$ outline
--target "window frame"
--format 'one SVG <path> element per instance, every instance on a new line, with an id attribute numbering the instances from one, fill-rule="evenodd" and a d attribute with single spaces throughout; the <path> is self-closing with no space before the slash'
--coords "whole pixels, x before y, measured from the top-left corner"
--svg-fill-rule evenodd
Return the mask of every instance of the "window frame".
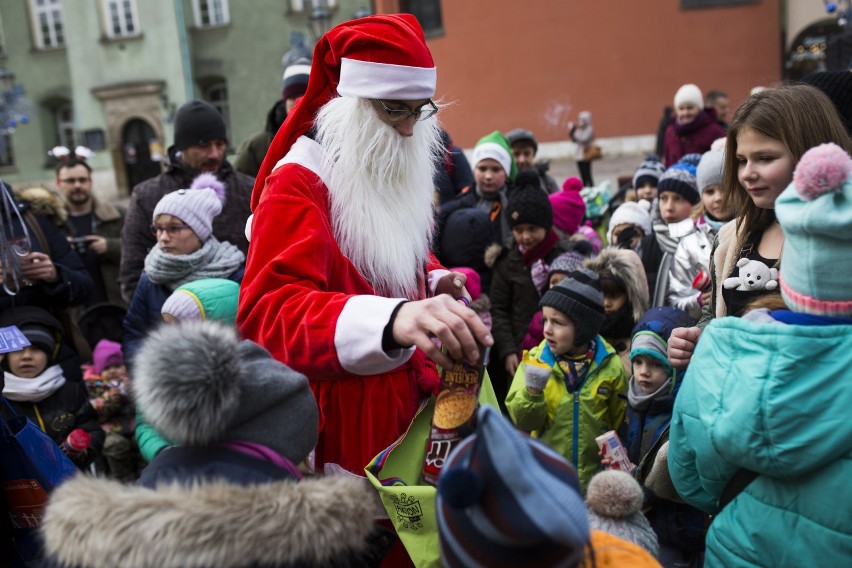
<path id="1" fill-rule="evenodd" d="M 15 156 L 12 133 L 8 132 L 0 131 L 0 137 L 4 137 L 4 141 L 0 145 L 0 171 L 7 171 L 14 170 L 17 166 L 15 160 Z"/>
<path id="2" fill-rule="evenodd" d="M 72 149 L 77 146 L 77 134 L 75 128 L 73 104 L 69 101 L 64 101 L 53 108 L 53 117 L 56 133 L 57 145 Z M 66 112 L 68 116 L 63 116 Z"/>
<path id="3" fill-rule="evenodd" d="M 138 12 L 138 8 L 136 0 L 101 0 L 100 4 L 103 24 L 104 35 L 107 39 L 114 40 L 133 38 L 141 36 L 141 29 Z M 119 25 L 121 29 L 117 32 L 114 30 L 111 9 L 114 5 L 118 13 Z M 127 28 L 128 7 L 129 9 L 129 15 L 134 28 L 131 32 Z M 125 2 L 130 6 L 124 6 Z"/>
<path id="4" fill-rule="evenodd" d="M 224 77 L 210 82 L 203 87 L 203 99 L 217 109 L 220 113 L 226 125 L 226 133 L 230 144 L 232 139 L 231 135 L 230 112 L 230 94 L 227 81 Z M 212 95 L 218 91 L 224 92 L 224 98 L 214 99 Z"/>
<path id="5" fill-rule="evenodd" d="M 230 19 L 229 4 L 228 0 L 193 0 L 192 4 L 196 28 L 202 29 L 215 28 L 226 26 L 230 24 Z M 206 24 L 202 22 L 202 2 L 207 2 L 208 19 L 214 3 L 220 3 L 223 15 L 223 21 L 219 22 L 211 22 Z"/>
<path id="6" fill-rule="evenodd" d="M 36 4 L 41 0 L 29 0 L 28 4 L 35 49 L 41 50 L 64 49 L 65 45 L 64 10 L 61 0 L 43 0 L 43 7 Z M 42 24 L 42 15 L 46 20 L 47 30 Z M 48 36 L 43 35 L 46 31 Z"/>
<path id="7" fill-rule="evenodd" d="M 426 38 L 431 38 L 441 36 L 445 34 L 443 22 L 443 12 L 440 0 L 400 0 L 400 12 L 410 13 L 415 16 L 422 28 Z M 436 22 L 429 21 L 424 17 L 430 14 Z"/>

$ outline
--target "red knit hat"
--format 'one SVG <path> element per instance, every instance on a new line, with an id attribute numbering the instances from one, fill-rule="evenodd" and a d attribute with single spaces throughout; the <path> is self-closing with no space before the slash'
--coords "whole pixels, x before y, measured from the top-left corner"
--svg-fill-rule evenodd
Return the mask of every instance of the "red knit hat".
<path id="1" fill-rule="evenodd" d="M 265 184 L 265 180 L 280 159 L 286 155 L 295 141 L 312 127 L 319 109 L 338 94 L 352 97 L 406 100 L 432 98 L 436 87 L 436 68 L 419 22 L 410 14 L 382 14 L 344 22 L 326 33 L 315 46 L 308 86 L 304 96 L 291 111 L 287 119 L 272 141 L 256 178 L 252 199 L 252 211 L 258 206 Z"/>

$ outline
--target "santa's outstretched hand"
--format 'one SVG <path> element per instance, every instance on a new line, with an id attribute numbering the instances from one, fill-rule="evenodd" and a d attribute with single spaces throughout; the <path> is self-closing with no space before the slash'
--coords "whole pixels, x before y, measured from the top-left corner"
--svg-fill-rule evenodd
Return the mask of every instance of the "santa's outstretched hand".
<path id="1" fill-rule="evenodd" d="M 393 323 L 393 338 L 399 345 L 408 346 L 413 345 L 421 349 L 434 362 L 442 367 L 450 367 L 454 361 L 463 359 L 472 364 L 476 364 L 480 358 L 479 345 L 490 347 L 493 343 L 493 339 L 488 329 L 476 313 L 464 304 L 457 301 L 456 297 L 469 297 L 464 287 L 464 275 L 459 273 L 450 273 L 443 278 L 451 289 L 446 289 L 441 281 L 436 289 L 437 295 L 423 300 L 407 302 L 401 306 Z M 443 354 L 440 347 L 432 339 L 436 337 L 447 350 L 450 356 Z"/>

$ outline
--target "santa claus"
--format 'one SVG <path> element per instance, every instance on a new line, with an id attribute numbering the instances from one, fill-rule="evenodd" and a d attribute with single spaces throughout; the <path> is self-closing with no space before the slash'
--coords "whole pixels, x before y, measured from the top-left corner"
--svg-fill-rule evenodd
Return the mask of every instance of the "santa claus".
<path id="1" fill-rule="evenodd" d="M 276 358 L 308 376 L 320 410 L 319 439 L 315 454 L 317 469 L 339 467 L 362 476 L 364 466 L 408 428 L 421 398 L 431 392 L 439 379 L 434 364 L 447 365 L 454 359 L 478 360 L 479 345 L 490 346 L 493 341 L 477 315 L 454 298 L 464 295 L 464 275 L 443 269 L 429 252 L 433 229 L 433 164 L 435 155 L 443 151 L 433 97 L 436 84 L 436 70 L 421 29 L 413 15 L 376 15 L 341 24 L 326 34 L 316 45 L 307 91 L 274 138 L 257 178 L 252 201 L 253 214 L 247 229 L 250 245 L 237 318 L 244 336 L 265 346 Z"/>

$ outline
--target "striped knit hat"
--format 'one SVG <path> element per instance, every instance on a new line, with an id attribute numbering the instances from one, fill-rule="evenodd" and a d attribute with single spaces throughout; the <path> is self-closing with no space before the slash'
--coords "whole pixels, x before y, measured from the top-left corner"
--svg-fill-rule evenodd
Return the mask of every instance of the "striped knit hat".
<path id="1" fill-rule="evenodd" d="M 664 173 L 665 167 L 656 155 L 653 154 L 646 157 L 644 161 L 637 167 L 633 177 L 633 188 L 638 188 L 646 182 L 651 181 L 656 187 L 662 174 Z"/>
<path id="2" fill-rule="evenodd" d="M 605 319 L 604 300 L 601 286 L 598 275 L 592 271 L 584 268 L 573 272 L 566 278 L 545 293 L 540 302 L 539 307 L 549 306 L 563 313 L 570 318 L 575 328 L 575 345 L 580 346 L 589 343 L 599 333 Z"/>
<path id="3" fill-rule="evenodd" d="M 580 494 L 579 478 L 571 465 L 549 447 L 519 433 L 494 407 L 484 406 L 478 411 L 476 432 L 461 442 L 448 458 L 439 480 L 436 506 L 441 552 L 444 565 L 450 568 L 537 566 L 576 566 L 583 557 L 590 538 L 587 510 Z"/>
<path id="4" fill-rule="evenodd" d="M 657 185 L 658 194 L 668 191 L 676 193 L 684 197 L 690 204 L 695 205 L 700 201 L 700 194 L 697 187 L 697 183 L 695 175 L 687 169 L 680 167 L 676 164 L 669 168 L 661 177 Z"/>
<path id="5" fill-rule="evenodd" d="M 783 263 L 781 267 L 780 286 L 783 299 L 791 310 L 808 314 L 852 318 L 852 290 L 847 277 L 852 269 L 852 158 L 836 144 L 824 144 L 809 150 L 803 155 L 794 172 L 793 181 L 776 200 L 775 212 L 785 236 Z"/>

